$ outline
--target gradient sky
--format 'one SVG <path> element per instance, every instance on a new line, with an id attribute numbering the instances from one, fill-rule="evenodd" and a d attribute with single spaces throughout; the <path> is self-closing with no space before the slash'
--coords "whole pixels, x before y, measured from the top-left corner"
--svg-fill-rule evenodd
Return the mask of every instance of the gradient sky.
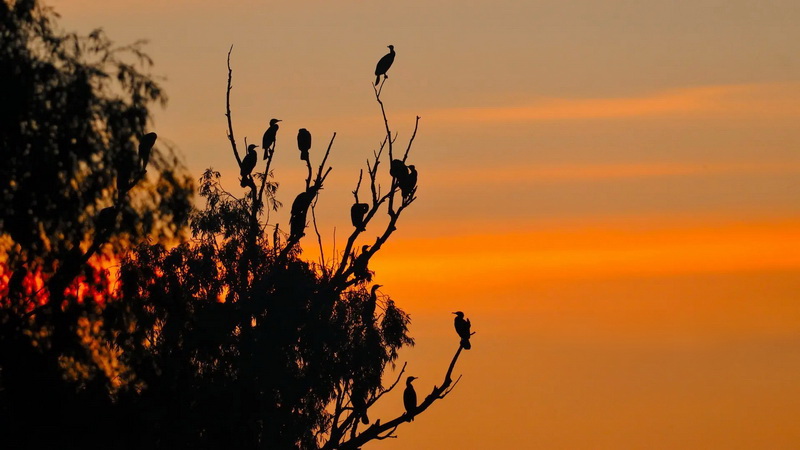
<path id="1" fill-rule="evenodd" d="M 232 191 L 239 189 L 224 120 L 227 49 L 234 44 L 232 105 L 236 135 L 257 143 L 271 117 L 283 118 L 274 165 L 282 201 L 289 204 L 301 187 L 304 172 L 293 141 L 300 126 L 314 133 L 313 162 L 334 130 L 338 133 L 331 160 L 334 170 L 321 196 L 318 219 L 328 247 L 349 232 L 348 212 L 358 171 L 382 137 L 382 124 L 370 85 L 375 63 L 392 43 L 398 52 L 383 97 L 400 142 L 408 140 L 416 115 L 423 117 L 410 161 L 420 170 L 419 199 L 402 218 L 397 232 L 373 262 L 381 288 L 411 314 L 417 347 L 402 354 L 421 394 L 440 382 L 456 344 L 450 311 L 463 309 L 474 324 L 473 350 L 463 353 L 456 371 L 465 375 L 452 395 L 397 432 L 401 438 L 374 444 L 374 449 L 509 448 L 576 449 L 794 449 L 800 446 L 800 206 L 800 6 L 797 1 L 591 1 L 314 1 L 298 2 L 178 0 L 52 1 L 66 28 L 86 32 L 101 25 L 118 44 L 145 37 L 171 100 L 166 109 L 157 111 L 154 128 L 162 141 L 175 144 L 196 177 L 208 166 L 223 172 Z M 384 417 L 401 412 L 399 393 L 381 406 Z M 289 223 L 285 212 L 272 220 Z"/>

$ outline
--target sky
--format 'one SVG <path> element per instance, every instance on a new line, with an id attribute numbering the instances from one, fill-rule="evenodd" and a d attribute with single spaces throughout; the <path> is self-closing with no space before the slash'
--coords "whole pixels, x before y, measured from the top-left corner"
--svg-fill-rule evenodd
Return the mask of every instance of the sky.
<path id="1" fill-rule="evenodd" d="M 382 119 L 370 85 L 375 64 L 392 43 L 398 53 L 382 95 L 398 143 L 407 143 L 418 114 L 420 126 L 409 161 L 419 170 L 418 200 L 403 214 L 396 233 L 371 264 L 382 290 L 411 314 L 416 347 L 400 354 L 421 395 L 440 382 L 457 345 L 450 312 L 462 309 L 473 322 L 473 349 L 462 354 L 455 372 L 464 376 L 450 396 L 398 431 L 399 438 L 373 444 L 372 449 L 510 448 L 563 449 L 788 449 L 800 446 L 800 249 L 800 5 L 797 1 L 692 0 L 403 1 L 256 1 L 52 0 L 65 28 L 86 33 L 99 26 L 120 45 L 144 38 L 171 101 L 154 115 L 160 141 L 174 144 L 196 177 L 208 166 L 222 172 L 227 187 L 238 192 L 237 168 L 226 138 L 225 105 L 226 55 L 232 44 L 232 111 L 237 138 L 257 142 L 272 117 L 281 119 L 274 166 L 284 204 L 300 192 L 304 170 L 293 142 L 298 127 L 313 133 L 312 161 L 318 161 L 333 132 L 337 133 L 330 160 L 334 170 L 321 194 L 317 218 L 328 252 L 349 234 L 349 208 L 358 173 L 383 136 Z M 371 418 L 396 416 L 403 409 L 399 394 L 387 398 Z M 287 212 L 270 218 L 288 225 Z"/>

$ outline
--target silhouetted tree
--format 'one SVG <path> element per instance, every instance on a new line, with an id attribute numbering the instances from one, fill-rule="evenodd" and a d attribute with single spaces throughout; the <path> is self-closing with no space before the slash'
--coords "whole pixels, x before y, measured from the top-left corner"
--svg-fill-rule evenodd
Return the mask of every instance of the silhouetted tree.
<path id="1" fill-rule="evenodd" d="M 103 341 L 98 325 L 102 320 L 102 306 L 109 298 L 111 279 L 103 269 L 86 262 L 97 259 L 109 242 L 118 250 L 148 238 L 167 242 L 185 239 L 194 183 L 169 148 L 157 143 L 156 133 L 147 133 L 150 106 L 167 101 L 158 83 L 146 72 L 151 63 L 139 42 L 126 46 L 115 46 L 99 28 L 86 36 L 63 32 L 55 25 L 56 14 L 35 0 L 0 1 L 0 440 L 6 448 L 48 448 L 53 441 L 68 446 L 90 427 L 96 427 L 95 436 L 102 436 L 112 415 L 109 391 L 119 380 L 112 344 Z"/>
<path id="2" fill-rule="evenodd" d="M 12 259 L 26 262 L 13 270 L 3 291 L 0 344 L 0 439 L 14 448 L 199 448 L 356 449 L 373 440 L 394 436 L 398 427 L 446 396 L 458 382 L 450 377 L 462 349 L 460 344 L 442 380 L 407 413 L 399 403 L 395 417 L 379 418 L 369 408 L 395 388 L 405 372 L 405 363 L 393 383 L 384 386 L 386 369 L 395 365 L 400 348 L 414 344 L 408 332 L 409 316 L 370 283 L 369 262 L 395 231 L 401 214 L 416 200 L 416 186 L 379 172 L 379 165 L 396 160 L 406 167 L 420 121 L 418 116 L 405 149 L 397 150 L 381 97 L 382 84 L 374 91 L 385 125 L 383 141 L 359 176 L 353 195 L 359 210 L 343 249 L 326 260 L 313 211 L 332 168 L 327 164 L 336 136 L 334 132 L 324 152 L 308 152 L 306 184 L 292 202 L 288 231 L 269 220 L 281 208 L 272 169 L 278 119 L 272 119 L 262 141 L 265 161 L 253 165 L 253 145 L 243 158 L 238 152 L 230 106 L 232 72 L 228 53 L 227 116 L 230 146 L 240 171 L 243 196 L 224 190 L 219 172 L 208 169 L 200 179 L 200 194 L 207 204 L 190 218 L 191 240 L 170 247 L 162 240 L 140 241 L 121 260 L 117 290 L 111 289 L 108 275 L 86 264 L 106 243 L 125 236 L 131 242 L 150 233 L 158 237 L 180 236 L 188 184 L 165 158 L 154 134 L 145 134 L 148 104 L 164 99 L 156 84 L 132 65 L 123 64 L 102 32 L 86 38 L 52 32 L 51 14 L 32 1 L 0 2 L 3 19 L 18 29 L 19 53 L 50 72 L 65 70 L 58 78 L 70 89 L 82 86 L 91 98 L 89 113 L 56 114 L 60 119 L 31 119 L 19 112 L 21 130 L 48 123 L 51 130 L 25 144 L 20 132 L 9 130 L 3 149 L 12 149 L 9 194 L 16 203 L 5 208 L 3 233 L 10 235 Z M 84 152 L 67 171 L 57 160 L 46 175 L 33 174 L 37 161 L 24 152 L 39 151 L 38 144 L 50 150 L 36 156 L 58 160 L 63 153 Z M 310 218 L 322 254 L 319 264 L 302 259 L 302 244 Z M 65 202 L 41 198 L 43 176 L 75 177 L 79 181 L 54 183 Z M 39 290 L 30 290 L 33 257 L 52 262 Z M 37 234 L 6 229 L 9 219 L 23 214 Z M 356 243 L 367 226 L 379 233 L 369 245 Z M 27 209 L 15 195 L 54 206 Z M 166 177 L 172 170 L 174 183 L 152 185 L 151 176 Z M 99 193 L 91 197 L 81 183 L 91 179 Z M 88 81 L 74 85 L 71 76 L 83 70 Z M 17 76 L 20 69 L 3 64 L 1 73 Z M 81 59 L 86 52 L 101 58 L 91 65 Z M 123 48 L 148 62 L 136 46 Z M 48 114 L 53 99 L 47 99 L 39 107 Z M 358 199 L 362 181 L 368 191 L 363 202 Z M 81 302 L 81 288 L 96 295 Z M 59 128 L 72 123 L 85 134 Z M 21 193 L 15 191 L 23 181 L 31 187 Z M 52 80 L 34 92 L 49 92 Z"/>
<path id="3" fill-rule="evenodd" d="M 200 192 L 207 204 L 192 220 L 193 241 L 168 250 L 158 245 L 142 245 L 121 265 L 122 300 L 109 306 L 116 318 L 114 341 L 121 349 L 120 361 L 135 376 L 118 395 L 136 409 L 137 429 L 148 430 L 130 438 L 146 447 L 355 449 L 374 439 L 383 439 L 394 434 L 398 426 L 423 411 L 452 388 L 451 372 L 461 349 L 460 345 L 443 381 L 407 413 L 398 401 L 397 416 L 383 421 L 368 410 L 400 381 L 405 365 L 391 386 L 383 386 L 385 369 L 394 366 L 401 347 L 414 344 L 408 332 L 409 317 L 388 296 L 377 294 L 378 285 L 370 286 L 367 264 L 394 232 L 401 214 L 415 201 L 415 190 L 402 193 L 399 184 L 386 176 L 390 189 L 381 192 L 379 165 L 395 159 L 405 164 L 413 145 L 419 118 L 404 150 L 397 153 L 379 90 L 374 90 L 386 125 L 383 141 L 367 164 L 367 200 L 363 203 L 357 198 L 364 178 L 363 170 L 354 191 L 355 203 L 367 208 L 357 219 L 342 252 L 316 264 L 303 259 L 301 244 L 310 214 L 332 169 L 327 163 L 337 134 L 332 135 L 326 149 L 303 160 L 310 170 L 304 186 L 291 205 L 289 233 L 269 221 L 271 212 L 280 210 L 272 165 L 274 152 L 291 151 L 268 139 L 266 159 L 252 174 L 255 182 L 240 197 L 222 187 L 219 173 L 209 169 L 201 179 Z M 356 242 L 369 223 L 381 229 L 374 241 L 355 255 Z M 235 160 L 240 161 L 230 108 L 231 76 L 229 53 L 228 106 L 229 139 Z"/>

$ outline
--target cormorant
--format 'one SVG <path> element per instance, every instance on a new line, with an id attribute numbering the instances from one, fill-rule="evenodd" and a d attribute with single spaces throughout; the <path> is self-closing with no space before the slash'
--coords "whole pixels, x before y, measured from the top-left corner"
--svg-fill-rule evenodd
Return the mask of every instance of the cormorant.
<path id="1" fill-rule="evenodd" d="M 297 138 L 298 148 L 301 153 L 300 159 L 304 161 L 309 161 L 309 151 L 311 147 L 311 142 L 312 140 L 310 132 L 306 128 L 301 128 L 298 132 Z"/>
<path id="2" fill-rule="evenodd" d="M 471 349 L 470 338 L 471 334 L 470 331 L 471 325 L 470 320 L 464 318 L 464 313 L 460 311 L 452 313 L 456 315 L 454 321 L 455 330 L 461 339 L 461 346 L 466 350 Z"/>
<path id="3" fill-rule="evenodd" d="M 390 164 L 390 175 L 394 178 L 400 183 L 408 177 L 408 168 L 403 161 L 398 159 L 393 159 Z"/>
<path id="4" fill-rule="evenodd" d="M 257 162 L 257 154 L 255 150 L 258 146 L 254 144 L 248 145 L 246 156 L 244 157 L 240 166 L 240 174 L 243 178 L 248 177 L 251 173 Z"/>
<path id="5" fill-rule="evenodd" d="M 354 385 L 352 390 L 351 397 L 351 401 L 355 416 L 360 418 L 361 422 L 364 424 L 369 424 L 369 418 L 368 418 L 366 402 L 367 398 L 367 391 L 358 387 L 358 385 Z"/>
<path id="6" fill-rule="evenodd" d="M 382 285 L 376 284 L 372 286 L 369 299 L 362 313 L 362 319 L 363 323 L 368 323 L 374 320 L 374 316 L 376 307 L 377 299 L 377 294 L 376 292 L 378 288 L 382 287 Z"/>
<path id="7" fill-rule="evenodd" d="M 116 219 L 118 214 L 118 211 L 116 207 L 106 207 L 99 212 L 97 217 L 96 224 L 96 229 L 101 232 L 104 232 L 113 228 L 116 223 Z"/>
<path id="8" fill-rule="evenodd" d="M 363 245 L 361 254 L 357 257 L 354 258 L 353 265 L 353 272 L 356 279 L 362 280 L 371 281 L 372 275 L 368 269 L 368 264 L 370 256 L 368 252 L 369 248 L 369 245 Z"/>
<path id="9" fill-rule="evenodd" d="M 264 150 L 264 154 L 263 159 L 266 161 L 269 149 L 274 145 L 276 139 L 276 135 L 279 128 L 277 122 L 282 121 L 274 118 L 270 120 L 268 129 L 265 132 L 262 139 L 262 147 Z"/>
<path id="10" fill-rule="evenodd" d="M 404 405 L 405 407 L 407 416 L 409 416 L 408 421 L 414 421 L 413 416 L 415 415 L 417 407 L 417 396 L 413 386 L 412 385 L 413 380 L 417 379 L 417 377 L 409 376 L 406 382 L 406 387 L 403 396 Z"/>
<path id="11" fill-rule="evenodd" d="M 384 79 L 388 78 L 387 72 L 391 66 L 394 60 L 395 56 L 394 45 L 388 45 L 390 52 L 382 57 L 379 61 L 376 66 L 375 72 L 376 78 L 375 85 L 377 86 L 380 82 L 380 75 L 384 75 Z"/>
<path id="12" fill-rule="evenodd" d="M 120 198 L 131 189 L 131 176 L 133 172 L 132 161 L 121 154 L 122 158 L 118 166 L 116 183 L 118 194 Z"/>
<path id="13" fill-rule="evenodd" d="M 417 183 L 417 179 L 418 175 L 414 165 L 408 165 L 408 173 L 405 177 L 399 180 L 401 192 L 403 197 L 410 197 Z"/>
<path id="14" fill-rule="evenodd" d="M 304 231 L 306 223 L 307 212 L 318 190 L 312 187 L 310 189 L 299 194 L 295 199 L 292 205 L 290 221 L 290 236 L 301 237 L 305 235 Z"/>
<path id="15" fill-rule="evenodd" d="M 354 227 L 359 231 L 365 231 L 364 218 L 369 209 L 369 205 L 365 203 L 355 203 L 351 208 L 350 215 L 351 213 L 351 221 Z"/>
<path id="16" fill-rule="evenodd" d="M 141 165 L 141 169 L 145 170 L 149 160 L 151 150 L 155 143 L 157 138 L 157 134 L 155 132 L 151 132 L 144 135 L 140 140 L 138 150 L 139 158 Z"/>

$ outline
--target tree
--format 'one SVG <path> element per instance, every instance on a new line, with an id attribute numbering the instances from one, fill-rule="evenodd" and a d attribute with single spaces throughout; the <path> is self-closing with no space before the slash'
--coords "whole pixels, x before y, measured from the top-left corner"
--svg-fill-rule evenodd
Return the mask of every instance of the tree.
<path id="1" fill-rule="evenodd" d="M 252 176 L 247 169 L 240 184 L 247 189 L 241 198 L 221 187 L 220 174 L 209 169 L 202 175 L 200 191 L 207 204 L 192 220 L 193 241 L 168 250 L 158 245 L 142 245 L 122 264 L 122 300 L 111 305 L 116 321 L 113 330 L 126 330 L 114 336 L 124 365 L 134 374 L 119 396 L 135 408 L 137 417 L 154 419 L 137 423 L 136 429 L 148 430 L 140 442 L 142 446 L 256 448 L 355 449 L 372 440 L 393 436 L 399 425 L 409 421 L 456 386 L 450 376 L 462 349 L 460 345 L 440 386 L 435 386 L 412 413 L 403 413 L 384 422 L 368 413 L 370 407 L 396 386 L 405 371 L 405 364 L 393 384 L 383 386 L 385 370 L 396 363 L 399 349 L 414 343 L 408 332 L 409 318 L 390 297 L 378 294 L 367 265 L 393 233 L 402 214 L 415 201 L 417 189 L 395 168 L 409 159 L 419 122 L 419 116 L 406 146 L 399 148 L 386 116 L 379 86 L 374 92 L 386 126 L 383 141 L 358 178 L 353 194 L 356 205 L 366 196 L 367 212 L 353 227 L 342 252 L 326 262 L 314 263 L 302 259 L 301 241 L 316 224 L 314 208 L 331 168 L 327 163 L 337 135 L 331 137 L 324 152 L 311 150 L 309 158 L 298 158 L 308 168 L 305 186 L 292 203 L 288 231 L 268 222 L 270 212 L 279 210 L 272 165 L 275 150 L 266 151 L 267 158 Z M 227 117 L 231 150 L 239 166 L 243 160 L 238 151 L 230 107 L 231 73 L 229 52 Z M 358 250 L 356 243 L 366 228 L 381 230 L 374 241 Z M 389 180 L 389 188 L 383 192 L 381 180 Z"/>
<path id="2" fill-rule="evenodd" d="M 103 305 L 112 298 L 110 276 L 101 266 L 103 258 L 148 238 L 164 242 L 185 240 L 193 190 L 192 181 L 172 150 L 162 144 L 146 144 L 156 136 L 146 134 L 152 105 L 166 103 L 166 97 L 155 79 L 146 72 L 152 63 L 142 49 L 143 42 L 117 47 L 98 29 L 83 37 L 57 29 L 55 13 L 35 0 L 0 1 L 0 215 L 0 434 L 5 442 L 39 448 L 54 440 L 69 442 L 91 423 L 104 423 L 112 407 L 107 388 L 114 376 L 114 349 L 100 338 L 99 331 Z"/>
<path id="3" fill-rule="evenodd" d="M 51 12 L 31 1 L 0 2 L 5 47 L 0 74 L 17 90 L 8 109 L 20 124 L 3 123 L 3 157 L 8 159 L 3 195 L 14 203 L 3 203 L 1 232 L 9 236 L 7 281 L 0 286 L 0 429 L 4 442 L 20 448 L 247 448 L 355 449 L 374 439 L 385 439 L 455 387 L 452 372 L 463 347 L 459 346 L 440 385 L 432 388 L 417 407 L 388 419 L 375 417 L 370 408 L 398 385 L 406 369 L 403 364 L 395 381 L 384 387 L 386 369 L 396 364 L 400 348 L 413 344 L 405 312 L 371 283 L 370 261 L 394 232 L 402 213 L 416 201 L 416 169 L 407 164 L 419 123 L 418 116 L 407 144 L 400 147 L 387 119 L 379 85 L 374 91 L 385 125 L 383 141 L 358 177 L 353 194 L 357 215 L 343 250 L 318 264 L 304 259 L 301 243 L 313 229 L 322 249 L 314 209 L 332 167 L 326 163 L 335 143 L 335 132 L 322 152 L 313 148 L 300 161 L 308 168 L 304 189 L 293 199 L 289 226 L 283 229 L 270 222 L 270 213 L 281 209 L 272 168 L 274 146 L 258 167 L 242 169 L 243 197 L 224 190 L 219 173 L 208 169 L 199 182 L 207 206 L 190 217 L 191 239 L 175 245 L 166 238 L 182 237 L 189 183 L 160 146 L 149 159 L 134 150 L 155 138 L 145 133 L 151 103 L 164 99 L 154 80 L 120 58 L 127 51 L 147 66 L 149 60 L 136 45 L 116 49 L 99 31 L 85 38 L 54 31 Z M 111 242 L 122 259 L 115 290 L 107 273 L 88 264 Z M 230 145 L 237 164 L 244 165 L 235 139 L 230 103 L 232 73 L 229 54 L 226 110 Z M 358 241 L 366 229 L 380 233 L 366 245 Z M 42 186 L 41 179 L 61 176 L 52 186 Z M 69 113 L 52 112 L 54 103 Z M 28 155 L 44 160 L 39 168 Z M 303 135 L 300 155 L 307 145 Z"/>

